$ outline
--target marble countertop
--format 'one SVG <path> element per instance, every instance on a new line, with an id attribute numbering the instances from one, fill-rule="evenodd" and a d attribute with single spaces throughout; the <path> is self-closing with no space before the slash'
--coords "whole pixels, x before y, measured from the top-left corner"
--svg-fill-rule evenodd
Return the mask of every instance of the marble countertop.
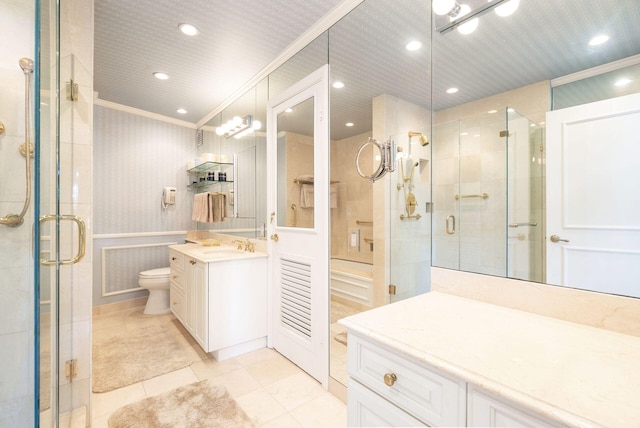
<path id="1" fill-rule="evenodd" d="M 627 335 L 437 292 L 432 292 L 342 319 L 338 322 L 353 332 L 453 375 L 511 402 L 529 408 L 543 416 L 570 426 L 606 426 L 623 427 L 640 426 L 640 337 Z"/>
<path id="2" fill-rule="evenodd" d="M 206 246 L 196 243 L 188 243 L 186 244 L 170 245 L 169 248 L 175 250 L 204 263 L 228 261 L 232 260 L 254 258 L 261 258 L 268 257 L 267 253 L 258 251 L 252 252 L 237 249 L 237 246 L 222 244 L 218 246 Z"/>

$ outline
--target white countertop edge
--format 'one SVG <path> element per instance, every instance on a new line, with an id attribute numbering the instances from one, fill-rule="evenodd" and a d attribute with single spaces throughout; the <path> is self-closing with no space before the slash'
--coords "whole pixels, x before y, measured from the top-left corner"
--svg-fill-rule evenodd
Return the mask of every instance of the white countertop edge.
<path id="1" fill-rule="evenodd" d="M 424 363 L 447 374 L 451 375 L 468 383 L 480 390 L 524 408 L 529 409 L 543 419 L 549 419 L 551 423 L 583 428 L 602 427 L 604 426 L 559 408 L 548 403 L 483 376 L 450 363 L 435 356 L 372 330 L 348 319 L 340 319 L 338 323 L 357 335 L 368 338 L 389 350 L 399 352 L 419 362 Z"/>
<path id="2" fill-rule="evenodd" d="M 185 244 L 170 245 L 169 248 L 179 252 L 204 263 L 212 263 L 237 260 L 242 260 L 256 258 L 267 258 L 269 253 L 259 252 L 260 251 L 253 252 L 245 251 L 236 255 L 224 257 L 206 258 L 199 255 L 195 250 L 196 248 L 200 249 L 209 247 L 202 245 L 193 243 Z M 210 248 L 216 248 L 225 247 L 231 249 L 236 249 L 235 246 L 222 244 L 219 246 L 214 246 Z"/>

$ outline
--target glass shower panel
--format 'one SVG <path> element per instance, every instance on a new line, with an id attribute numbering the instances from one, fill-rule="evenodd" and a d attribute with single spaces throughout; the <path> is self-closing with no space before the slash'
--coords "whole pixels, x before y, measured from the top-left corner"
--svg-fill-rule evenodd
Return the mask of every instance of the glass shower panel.
<path id="1" fill-rule="evenodd" d="M 544 242 L 544 216 L 543 207 L 544 189 L 543 182 L 544 176 L 542 144 L 543 133 L 541 128 L 529 120 L 513 110 L 508 110 L 508 199 L 507 246 L 508 256 L 507 277 L 539 282 L 543 282 Z"/>
<path id="2" fill-rule="evenodd" d="M 433 266 L 454 269 L 459 269 L 460 259 L 460 236 L 457 230 L 459 218 L 459 206 L 454 196 L 460 194 L 460 121 L 453 121 L 434 126 L 432 132 L 432 153 L 433 159 L 432 166 L 433 170 L 432 177 L 433 200 L 432 261 Z"/>
<path id="3" fill-rule="evenodd" d="M 505 248 L 506 234 L 506 176 L 507 172 L 506 139 L 506 108 L 493 113 L 486 113 L 462 120 L 460 124 L 460 164 L 459 169 L 460 193 L 453 195 L 453 203 L 459 213 L 457 224 L 457 232 L 460 238 L 460 270 L 502 276 L 506 273 L 506 252 Z"/>
<path id="4" fill-rule="evenodd" d="M 390 290 L 390 303 L 418 295 L 429 291 L 431 256 L 431 214 L 426 211 L 426 203 L 431 200 L 430 160 L 431 152 L 429 145 L 421 146 L 418 136 L 409 137 L 408 132 L 390 136 L 398 149 L 395 172 L 391 173 L 390 188 L 390 234 L 393 238 L 390 242 L 390 269 L 389 273 L 390 283 L 395 289 Z M 418 135 L 420 127 L 415 125 L 414 132 Z"/>

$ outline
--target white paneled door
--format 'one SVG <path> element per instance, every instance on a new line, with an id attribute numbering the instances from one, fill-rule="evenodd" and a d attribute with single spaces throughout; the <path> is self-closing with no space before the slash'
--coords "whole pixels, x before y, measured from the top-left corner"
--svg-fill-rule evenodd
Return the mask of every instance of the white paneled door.
<path id="1" fill-rule="evenodd" d="M 268 201 L 270 217 L 270 245 L 271 313 L 270 344 L 278 351 L 327 387 L 328 379 L 328 345 L 329 249 L 328 245 L 329 191 L 328 88 L 328 66 L 324 66 L 291 87 L 268 104 Z"/>
<path id="2" fill-rule="evenodd" d="M 640 170 L 640 93 L 549 112 L 547 118 L 547 283 L 570 287 L 640 297 L 640 191 L 637 177 Z"/>

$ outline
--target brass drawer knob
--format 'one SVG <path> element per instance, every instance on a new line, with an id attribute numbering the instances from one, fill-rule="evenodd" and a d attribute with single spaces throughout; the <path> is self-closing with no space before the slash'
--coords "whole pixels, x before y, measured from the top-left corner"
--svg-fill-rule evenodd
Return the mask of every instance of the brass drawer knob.
<path id="1" fill-rule="evenodd" d="M 388 386 L 393 386 L 396 381 L 397 381 L 397 377 L 395 373 L 386 373 L 384 376 L 384 383 Z"/>

